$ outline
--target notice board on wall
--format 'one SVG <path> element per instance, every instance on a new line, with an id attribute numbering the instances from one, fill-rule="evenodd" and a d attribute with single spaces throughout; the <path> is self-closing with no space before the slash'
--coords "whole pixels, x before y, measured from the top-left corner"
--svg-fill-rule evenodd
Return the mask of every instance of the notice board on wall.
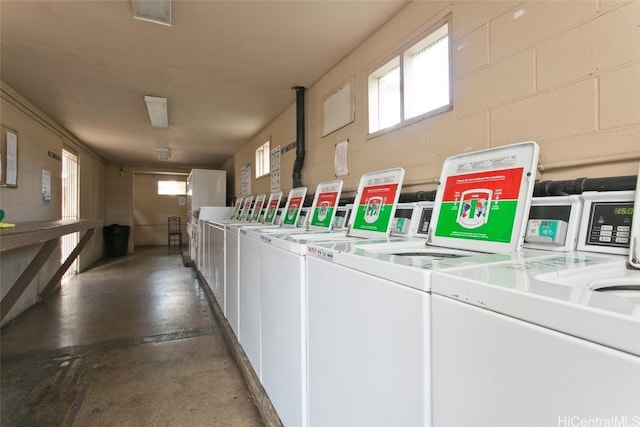
<path id="1" fill-rule="evenodd" d="M 1 134 L 0 151 L 0 186 L 4 187 L 17 188 L 18 162 L 18 135 L 17 131 L 8 128 L 4 126 L 0 126 L 2 135 Z"/>
<path id="2" fill-rule="evenodd" d="M 354 121 L 355 116 L 355 112 L 352 91 L 352 79 L 344 85 L 326 98 L 323 104 L 323 137 L 341 128 Z"/>

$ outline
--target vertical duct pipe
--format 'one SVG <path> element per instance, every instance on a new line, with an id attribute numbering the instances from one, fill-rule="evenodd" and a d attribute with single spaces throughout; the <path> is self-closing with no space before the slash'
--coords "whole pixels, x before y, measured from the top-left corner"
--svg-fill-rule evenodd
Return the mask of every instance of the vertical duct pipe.
<path id="1" fill-rule="evenodd" d="M 296 90 L 296 155 L 292 173 L 293 183 L 293 188 L 295 188 L 303 186 L 301 179 L 305 156 L 305 87 L 297 86 L 292 88 Z"/>

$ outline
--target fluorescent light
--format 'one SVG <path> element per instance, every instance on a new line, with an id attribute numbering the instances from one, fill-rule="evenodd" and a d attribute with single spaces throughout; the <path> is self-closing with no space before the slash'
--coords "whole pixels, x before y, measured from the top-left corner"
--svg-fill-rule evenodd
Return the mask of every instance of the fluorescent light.
<path id="1" fill-rule="evenodd" d="M 168 26 L 171 26 L 171 0 L 131 0 L 134 13 L 134 18 L 145 21 Z"/>
<path id="2" fill-rule="evenodd" d="M 144 98 L 146 103 L 151 123 L 153 127 L 160 128 L 168 128 L 167 100 L 167 98 L 151 96 L 145 96 Z"/>
<path id="3" fill-rule="evenodd" d="M 159 147 L 161 148 L 156 148 L 157 154 L 159 160 L 169 160 L 170 156 L 170 148 L 163 148 Z"/>

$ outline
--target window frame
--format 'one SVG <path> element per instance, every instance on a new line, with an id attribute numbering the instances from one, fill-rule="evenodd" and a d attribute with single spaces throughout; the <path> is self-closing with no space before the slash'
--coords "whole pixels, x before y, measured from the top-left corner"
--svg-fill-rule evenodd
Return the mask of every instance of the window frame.
<path id="1" fill-rule="evenodd" d="M 366 139 L 372 139 L 415 123 L 438 115 L 453 109 L 453 79 L 452 28 L 452 17 L 450 13 L 436 21 L 425 30 L 395 51 L 370 72 L 367 76 L 367 134 Z M 419 47 L 423 44 L 427 47 L 437 42 L 441 37 L 430 40 L 444 25 L 447 25 L 448 49 L 448 76 L 449 102 L 435 109 L 417 115 L 406 119 L 406 98 L 405 94 L 406 74 L 405 64 L 407 56 L 419 51 Z M 372 131 L 372 104 L 377 117 L 379 109 L 377 96 L 372 100 L 377 91 L 377 87 L 372 88 L 371 81 L 384 74 L 384 70 L 394 61 L 400 64 L 400 122 L 384 128 Z"/>
<path id="2" fill-rule="evenodd" d="M 255 151 L 255 179 L 259 179 L 266 176 L 270 176 L 271 170 L 270 160 L 271 152 L 270 139 L 259 146 Z M 261 161 L 259 161 L 259 156 L 261 156 Z"/>
<path id="3" fill-rule="evenodd" d="M 156 190 L 158 196 L 186 196 L 188 192 L 187 183 L 186 179 L 184 181 L 173 179 L 157 179 Z M 182 193 L 160 193 L 160 188 L 161 182 L 165 182 L 182 183 L 184 184 L 184 192 Z"/>

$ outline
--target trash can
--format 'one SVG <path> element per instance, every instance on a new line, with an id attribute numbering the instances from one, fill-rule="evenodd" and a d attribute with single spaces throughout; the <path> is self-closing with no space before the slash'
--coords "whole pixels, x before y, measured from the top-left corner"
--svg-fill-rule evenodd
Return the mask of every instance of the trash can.
<path id="1" fill-rule="evenodd" d="M 130 227 L 117 224 L 111 224 L 111 225 L 103 227 L 104 240 L 106 245 L 106 257 L 115 257 L 126 256 L 128 251 L 128 240 Z"/>

